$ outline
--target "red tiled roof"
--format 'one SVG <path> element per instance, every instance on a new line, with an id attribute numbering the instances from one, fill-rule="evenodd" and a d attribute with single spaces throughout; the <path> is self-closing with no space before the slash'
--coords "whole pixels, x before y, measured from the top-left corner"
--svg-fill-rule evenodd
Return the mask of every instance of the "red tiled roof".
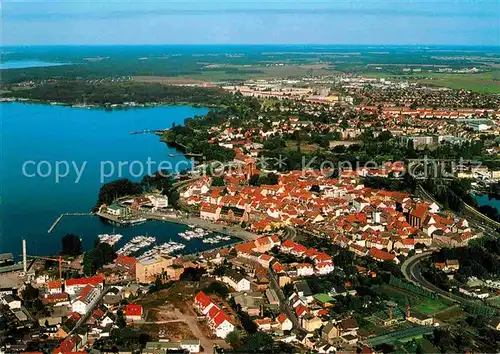
<path id="1" fill-rule="evenodd" d="M 82 285 L 80 286 L 89 285 L 97 285 L 103 283 L 104 281 L 103 277 L 101 275 L 97 275 L 97 276 L 81 278 L 74 278 L 66 280 L 65 284 L 67 286 Z"/>
<path id="2" fill-rule="evenodd" d="M 137 262 L 137 260 L 133 257 L 131 257 L 124 255 L 121 254 L 116 258 L 115 263 L 120 264 L 122 265 L 130 268 L 135 266 Z"/>
<path id="3" fill-rule="evenodd" d="M 374 258 L 380 260 L 391 260 L 391 261 L 395 259 L 395 255 L 378 249 L 374 247 L 369 250 L 369 254 Z"/>
<path id="4" fill-rule="evenodd" d="M 49 281 L 47 285 L 48 289 L 59 289 L 63 286 L 62 285 L 61 281 Z"/>
<path id="5" fill-rule="evenodd" d="M 209 306 L 211 302 L 211 298 L 206 294 L 202 291 L 201 291 L 195 296 L 194 300 L 197 305 L 203 309 L 204 309 Z"/>
<path id="6" fill-rule="evenodd" d="M 142 306 L 139 304 L 127 304 L 124 311 L 126 316 L 142 316 L 143 310 Z"/>
<path id="7" fill-rule="evenodd" d="M 217 315 L 213 318 L 213 327 L 215 328 L 217 328 L 225 321 L 232 323 L 231 322 L 228 316 L 226 316 L 225 312 L 222 310 L 220 310 Z"/>
<path id="8" fill-rule="evenodd" d="M 277 317 L 277 321 L 282 324 L 283 323 L 289 318 L 283 313 L 282 313 Z"/>

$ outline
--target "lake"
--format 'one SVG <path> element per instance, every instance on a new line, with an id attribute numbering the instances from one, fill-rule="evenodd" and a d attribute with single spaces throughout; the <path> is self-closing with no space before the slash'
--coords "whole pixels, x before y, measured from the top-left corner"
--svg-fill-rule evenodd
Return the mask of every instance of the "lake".
<path id="1" fill-rule="evenodd" d="M 14 60 L 12 61 L 0 62 L 0 70 L 3 69 L 18 69 L 25 68 L 42 67 L 46 67 L 66 65 L 72 65 L 69 63 L 63 63 L 49 62 L 34 60 Z"/>
<path id="2" fill-rule="evenodd" d="M 480 195 L 475 195 L 474 198 L 477 202 L 479 206 L 488 205 L 496 208 L 499 212 L 500 214 L 500 200 L 496 199 L 489 199 L 488 195 L 487 194 L 484 194 Z"/>
<path id="3" fill-rule="evenodd" d="M 130 135 L 134 131 L 169 128 L 174 124 L 182 124 L 185 118 L 205 114 L 208 109 L 185 106 L 168 106 L 107 111 L 100 109 L 73 108 L 65 106 L 15 103 L 1 103 L 2 129 L 1 133 L 2 155 L 0 167 L 1 202 L 0 207 L 0 252 L 11 252 L 16 256 L 21 253 L 21 241 L 24 237 L 27 241 L 28 254 L 51 255 L 60 251 L 62 235 L 72 233 L 82 237 L 85 249 L 90 248 L 98 234 L 113 232 L 113 227 L 101 221 L 96 217 L 64 217 L 52 233 L 47 234 L 48 228 L 61 213 L 88 212 L 94 206 L 101 183 L 100 171 L 103 161 L 107 169 L 105 183 L 123 176 L 140 181 L 140 165 L 146 167 L 148 162 L 182 163 L 184 168 L 190 165 L 190 161 L 173 149 L 160 142 L 158 136 L 151 134 Z M 158 222 L 149 222 L 130 228 L 117 228 L 115 232 L 123 234 L 122 243 L 136 235 L 145 234 L 156 237 L 158 241 L 173 241 L 186 243 L 187 247 L 182 251 L 198 251 L 214 247 L 197 239 L 186 242 L 176 235 L 188 228 L 183 225 Z M 55 179 L 54 172 L 58 163 L 60 172 L 65 161 L 71 166 L 65 178 Z M 74 165 L 82 171 L 79 180 Z M 121 175 L 117 166 L 122 162 Z M 111 174 L 111 166 L 115 166 L 115 173 Z M 177 153 L 175 157 L 167 156 Z"/>

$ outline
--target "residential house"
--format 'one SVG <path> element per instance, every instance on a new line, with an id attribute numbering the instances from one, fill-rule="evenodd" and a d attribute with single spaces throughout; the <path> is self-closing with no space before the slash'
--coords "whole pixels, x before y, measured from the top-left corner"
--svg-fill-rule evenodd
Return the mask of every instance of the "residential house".
<path id="1" fill-rule="evenodd" d="M 318 317 L 311 314 L 306 314 L 302 319 L 302 327 L 308 331 L 308 332 L 312 332 L 319 328 L 323 326 L 321 319 Z"/>
<path id="2" fill-rule="evenodd" d="M 242 291 L 249 291 L 250 289 L 250 281 L 240 273 L 232 269 L 229 269 L 224 275 L 222 281 L 227 284 L 237 291 L 239 292 Z"/>
<path id="3" fill-rule="evenodd" d="M 288 331 L 292 329 L 293 328 L 293 324 L 289 318 L 283 313 L 279 313 L 281 314 L 276 318 L 276 321 L 280 324 L 282 332 L 283 331 Z"/>
<path id="4" fill-rule="evenodd" d="M 139 304 L 127 304 L 125 307 L 124 314 L 127 322 L 132 322 L 139 321 L 142 319 L 143 313 L 143 307 Z"/>

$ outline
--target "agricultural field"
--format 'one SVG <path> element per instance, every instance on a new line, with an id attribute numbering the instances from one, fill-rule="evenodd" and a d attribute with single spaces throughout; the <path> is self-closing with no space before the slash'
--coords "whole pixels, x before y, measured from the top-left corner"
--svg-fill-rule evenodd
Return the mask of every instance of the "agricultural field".
<path id="1" fill-rule="evenodd" d="M 500 70 L 496 69 L 491 70 L 493 71 L 480 73 L 465 73 L 461 74 L 445 73 L 430 73 L 408 74 L 395 75 L 391 73 L 375 72 L 363 73 L 362 76 L 382 78 L 388 78 L 406 80 L 423 84 L 435 86 L 446 87 L 456 89 L 463 89 L 477 92 L 486 93 L 500 94 Z"/>

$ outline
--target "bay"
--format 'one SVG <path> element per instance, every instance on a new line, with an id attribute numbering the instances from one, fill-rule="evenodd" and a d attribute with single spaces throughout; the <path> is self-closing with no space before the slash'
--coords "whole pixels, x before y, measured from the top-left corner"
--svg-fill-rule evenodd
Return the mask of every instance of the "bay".
<path id="1" fill-rule="evenodd" d="M 90 109 L 53 105 L 14 103 L 1 103 L 0 108 L 1 117 L 0 210 L 0 252 L 11 252 L 17 256 L 21 253 L 21 239 L 27 239 L 28 254 L 39 255 L 53 255 L 60 251 L 62 235 L 72 233 L 82 237 L 85 249 L 91 248 L 98 234 L 113 232 L 113 227 L 96 217 L 69 216 L 64 218 L 51 233 L 47 233 L 48 228 L 61 213 L 89 212 L 94 205 L 101 184 L 123 176 L 138 181 L 141 164 L 145 169 L 149 160 L 157 163 L 152 170 L 162 161 L 174 165 L 182 162 L 184 168 L 190 165 L 190 161 L 177 151 L 160 142 L 158 136 L 151 134 L 130 135 L 135 131 L 170 128 L 174 124 L 183 124 L 185 118 L 205 114 L 207 109 L 188 106 L 167 106 L 108 111 L 101 109 Z M 119 245 L 136 235 L 145 234 L 156 237 L 158 242 L 174 241 L 186 243 L 185 253 L 213 248 L 197 239 L 186 242 L 176 235 L 180 232 L 186 230 L 187 226 L 170 223 L 149 222 L 145 224 L 127 228 L 116 228 L 116 232 L 124 235 Z M 54 171 L 56 164 L 66 162 L 80 168 L 86 163 L 79 181 L 72 165 L 67 177 L 55 180 Z M 100 171 L 103 161 L 108 167 L 115 166 L 115 174 L 101 181 Z M 125 163 L 120 174 L 117 168 L 120 162 Z M 35 164 L 39 164 L 41 170 L 37 173 Z M 48 174 L 48 166 L 52 166 L 52 173 Z M 168 154 L 176 154 L 173 158 Z"/>

